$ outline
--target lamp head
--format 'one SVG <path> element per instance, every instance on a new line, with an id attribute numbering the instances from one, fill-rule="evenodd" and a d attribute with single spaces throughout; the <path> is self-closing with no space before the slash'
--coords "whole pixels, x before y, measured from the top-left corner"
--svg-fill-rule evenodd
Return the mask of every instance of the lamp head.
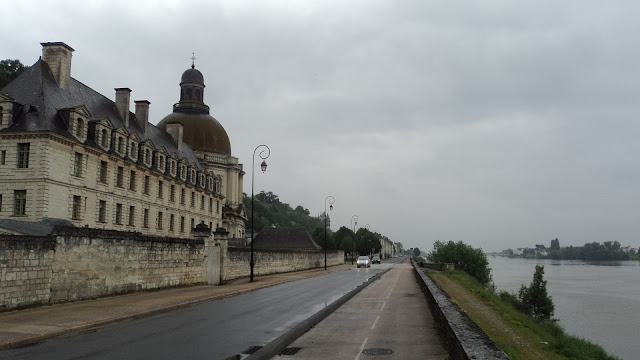
<path id="1" fill-rule="evenodd" d="M 266 161 L 263 160 L 263 161 L 260 166 L 261 166 L 261 169 L 263 173 L 267 170 L 267 166 Z"/>
<path id="2" fill-rule="evenodd" d="M 331 204 L 329 208 L 331 212 L 333 208 L 333 205 L 332 206 Z"/>

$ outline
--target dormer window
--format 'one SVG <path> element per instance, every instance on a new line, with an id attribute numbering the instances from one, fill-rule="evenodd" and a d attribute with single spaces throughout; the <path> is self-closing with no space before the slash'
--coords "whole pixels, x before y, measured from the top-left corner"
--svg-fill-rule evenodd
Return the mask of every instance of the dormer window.
<path id="1" fill-rule="evenodd" d="M 137 158 L 137 148 L 136 143 L 132 141 L 130 144 L 130 158 L 136 160 Z"/>
<path id="2" fill-rule="evenodd" d="M 171 160 L 170 163 L 170 174 L 173 176 L 177 175 L 176 174 L 176 162 L 175 160 Z"/>
<path id="3" fill-rule="evenodd" d="M 117 151 L 119 154 L 123 154 L 124 152 L 124 142 L 122 137 L 120 136 L 118 136 L 117 139 Z"/>
<path id="4" fill-rule="evenodd" d="M 165 159 L 163 155 L 159 155 L 158 166 L 158 167 L 160 171 L 164 171 L 165 167 Z"/>
<path id="5" fill-rule="evenodd" d="M 77 118 L 75 124 L 75 133 L 76 137 L 81 138 L 83 134 L 84 125 L 84 121 L 80 118 Z"/>
<path id="6" fill-rule="evenodd" d="M 108 147 L 108 142 L 109 138 L 108 131 L 105 129 L 104 128 L 101 132 L 101 146 L 104 148 Z"/>
<path id="7" fill-rule="evenodd" d="M 149 149 L 145 149 L 145 160 L 144 160 L 146 164 L 152 163 L 151 162 L 151 151 Z"/>
<path id="8" fill-rule="evenodd" d="M 190 181 L 192 184 L 196 184 L 196 171 L 193 169 L 192 168 L 190 175 Z"/>
<path id="9" fill-rule="evenodd" d="M 187 175 L 186 166 L 184 165 L 182 165 L 180 171 L 180 178 L 184 181 L 186 181 Z"/>

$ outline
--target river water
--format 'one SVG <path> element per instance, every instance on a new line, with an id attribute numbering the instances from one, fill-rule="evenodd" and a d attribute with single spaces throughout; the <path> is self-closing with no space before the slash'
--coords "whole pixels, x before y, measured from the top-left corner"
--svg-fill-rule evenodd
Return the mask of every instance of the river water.
<path id="1" fill-rule="evenodd" d="M 626 360 L 640 359 L 640 261 L 604 262 L 590 262 L 566 260 L 545 260 L 509 258 L 489 255 L 488 259 L 492 270 L 493 279 L 497 289 L 517 293 L 523 283 L 528 287 L 532 280 L 536 264 L 544 265 L 544 278 L 547 282 L 547 289 L 555 305 L 555 315 L 567 333 L 587 339 L 604 347 L 607 352 Z"/>

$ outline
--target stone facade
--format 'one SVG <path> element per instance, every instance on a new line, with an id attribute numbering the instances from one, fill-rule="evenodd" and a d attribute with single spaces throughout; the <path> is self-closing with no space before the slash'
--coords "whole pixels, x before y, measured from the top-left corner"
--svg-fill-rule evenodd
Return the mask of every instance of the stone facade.
<path id="1" fill-rule="evenodd" d="M 242 165 L 231 154 L 218 154 L 205 151 L 195 151 L 186 143 L 182 143 L 182 124 L 171 124 L 172 135 L 148 123 L 149 102 L 145 100 L 136 101 L 136 113 L 129 112 L 130 88 L 117 88 L 114 102 L 71 77 L 71 48 L 64 43 L 43 43 L 43 57 L 0 92 L 0 230 L 2 234 L 2 218 L 37 223 L 51 218 L 69 221 L 75 226 L 138 232 L 149 235 L 189 238 L 195 225 L 203 223 L 212 228 L 223 226 L 229 228 L 233 236 L 244 235 L 244 211 L 242 205 Z"/>

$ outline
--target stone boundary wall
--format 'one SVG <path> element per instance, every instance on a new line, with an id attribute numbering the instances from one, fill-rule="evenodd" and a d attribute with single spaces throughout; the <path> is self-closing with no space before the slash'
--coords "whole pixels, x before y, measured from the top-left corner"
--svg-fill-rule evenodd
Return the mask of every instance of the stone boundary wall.
<path id="1" fill-rule="evenodd" d="M 170 238 L 157 238 L 136 233 L 84 228 L 66 228 L 56 227 L 50 236 L 40 237 L 0 235 L 0 311 L 4 311 L 26 307 L 92 298 L 140 290 L 156 289 L 166 287 L 206 283 L 205 249 L 204 240 Z"/>
<path id="2" fill-rule="evenodd" d="M 324 267 L 324 251 L 320 250 L 254 250 L 254 276 L 297 271 Z M 242 248 L 228 248 L 224 262 L 222 278 L 224 281 L 244 277 L 250 276 L 250 249 Z M 339 265 L 344 263 L 344 252 L 340 250 L 327 251 L 327 266 Z"/>
<path id="3" fill-rule="evenodd" d="M 431 312 L 448 349 L 450 358 L 463 360 L 474 359 L 510 359 L 488 336 L 484 331 L 467 316 L 458 306 L 451 302 L 449 296 L 440 288 L 413 262 L 414 270 L 417 280 L 423 291 L 427 300 Z"/>
<path id="4" fill-rule="evenodd" d="M 0 311 L 48 303 L 50 295 L 53 257 L 55 248 L 55 240 L 50 237 L 20 236 L 14 235 L 0 235 Z"/>

